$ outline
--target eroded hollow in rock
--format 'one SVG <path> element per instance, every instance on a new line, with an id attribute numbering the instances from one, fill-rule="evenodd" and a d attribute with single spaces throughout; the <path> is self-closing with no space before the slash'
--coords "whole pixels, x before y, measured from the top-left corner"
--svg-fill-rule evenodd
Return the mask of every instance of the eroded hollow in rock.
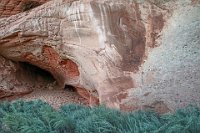
<path id="1" fill-rule="evenodd" d="M 69 85 L 65 85 L 64 90 L 71 91 L 71 92 L 75 92 L 76 90 L 77 89 L 73 86 Z"/>
<path id="2" fill-rule="evenodd" d="M 41 5 L 42 4 L 36 1 L 28 0 L 29 1 L 25 1 L 22 6 L 21 9 L 22 7 L 22 11 L 27 11 L 32 9 Z"/>
<path id="3" fill-rule="evenodd" d="M 66 83 L 64 87 L 59 84 L 58 85 L 57 77 L 53 77 L 56 75 L 50 74 L 52 73 L 47 70 L 41 69 L 40 67 L 33 65 L 27 62 L 16 62 L 17 66 L 16 70 L 16 74 L 17 80 L 21 83 L 23 83 L 21 85 L 17 87 L 19 91 L 30 90 L 27 92 L 31 92 L 29 94 L 25 94 L 23 97 L 19 96 L 14 99 L 20 98 L 29 99 L 43 99 L 51 104 L 53 104 L 53 100 L 49 100 L 53 97 L 53 99 L 60 99 L 56 102 L 57 104 L 55 107 L 64 103 L 72 102 L 79 103 L 87 105 L 91 105 L 91 106 L 100 104 L 99 103 L 99 101 L 98 96 L 94 95 L 93 92 L 88 91 L 84 88 L 80 88 Z M 59 69 L 64 67 L 67 72 L 62 74 L 66 75 L 73 79 L 76 75 L 77 77 L 79 73 L 78 69 L 73 69 L 77 67 L 76 66 L 75 62 L 74 64 L 69 60 L 66 61 L 66 62 L 62 64 L 63 66 L 57 68 Z M 19 89 L 19 88 L 25 88 L 20 90 Z M 76 72 L 75 76 L 74 75 Z"/>
<path id="4" fill-rule="evenodd" d="M 0 100 L 12 101 L 21 98 L 19 99 L 32 100 L 39 99 L 44 101 L 48 103 L 54 107 L 56 109 L 65 104 L 70 103 L 74 103 L 86 105 L 90 105 L 89 104 L 88 100 L 81 96 L 73 86 L 69 85 L 65 85 L 65 88 L 59 86 L 56 81 L 56 77 L 54 78 L 53 74 L 47 71 L 49 70 L 44 70 L 36 66 L 26 62 L 14 62 L 13 65 L 15 66 L 15 70 L 13 72 L 13 77 L 15 77 L 16 78 L 10 82 L 13 83 L 14 88 L 13 90 L 3 91 L 0 90 Z"/>
<path id="5" fill-rule="evenodd" d="M 27 83 L 31 85 L 37 86 L 40 85 L 40 86 L 42 85 L 46 86 L 47 84 L 54 83 L 56 81 L 52 74 L 47 71 L 36 66 L 26 62 L 18 62 L 18 68 L 16 72 L 16 75 L 19 81 L 22 81 Z"/>

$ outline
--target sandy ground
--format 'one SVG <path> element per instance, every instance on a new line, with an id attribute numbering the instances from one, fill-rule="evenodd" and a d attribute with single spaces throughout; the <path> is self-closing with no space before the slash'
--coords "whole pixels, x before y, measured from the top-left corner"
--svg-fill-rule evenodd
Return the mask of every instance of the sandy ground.
<path id="1" fill-rule="evenodd" d="M 64 90 L 49 90 L 45 89 L 47 90 L 34 90 L 33 92 L 22 97 L 21 98 L 21 99 L 30 100 L 39 99 L 44 101 L 48 103 L 54 107 L 54 108 L 58 108 L 62 105 L 69 103 L 74 103 L 87 105 L 87 101 L 83 98 L 81 97 L 75 92 Z"/>
<path id="2" fill-rule="evenodd" d="M 1 101 L 7 100 L 10 101 L 19 100 L 17 99 L 29 100 L 27 101 L 32 100 L 39 99 L 44 101 L 48 103 L 52 106 L 57 109 L 61 106 L 65 104 L 72 103 L 80 104 L 84 105 L 88 105 L 88 102 L 83 98 L 78 95 L 77 92 L 71 91 L 70 90 L 58 89 L 51 90 L 47 89 L 37 89 L 32 92 L 28 94 L 22 95 L 16 95 L 9 97 L 5 98 L 2 100 Z"/>

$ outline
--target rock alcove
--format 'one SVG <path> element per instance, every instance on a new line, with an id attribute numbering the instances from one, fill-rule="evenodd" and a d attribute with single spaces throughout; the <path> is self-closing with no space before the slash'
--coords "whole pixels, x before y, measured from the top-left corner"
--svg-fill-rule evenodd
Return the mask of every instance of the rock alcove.
<path id="1" fill-rule="evenodd" d="M 50 89 L 48 90 L 55 89 L 61 89 L 67 91 L 67 93 L 74 92 L 78 93 L 77 92 L 77 90 L 79 90 L 82 88 L 76 89 L 78 88 L 72 85 L 67 84 L 61 85 L 57 83 L 60 81 L 56 81 L 57 79 L 48 71 L 39 67 L 26 62 L 18 62 L 16 63 L 17 65 L 16 76 L 18 81 L 29 85 L 30 86 L 35 89 Z"/>
<path id="2" fill-rule="evenodd" d="M 56 80 L 53 76 L 52 74 L 47 71 L 36 66 L 26 62 L 18 62 L 18 68 L 16 72 L 16 76 L 18 80 L 22 82 L 26 82 L 30 84 L 31 85 L 36 86 L 40 86 L 44 87 L 48 84 L 55 83 L 56 81 Z"/>
<path id="3" fill-rule="evenodd" d="M 4 86 L 4 88 L 1 88 L 0 95 L 0 100 L 6 100 L 10 101 L 18 99 L 18 98 L 27 100 L 40 99 L 45 101 L 51 104 L 53 107 L 58 108 L 62 105 L 66 103 L 77 103 L 81 104 L 88 105 L 89 102 L 85 96 L 83 99 L 82 95 L 79 95 L 80 91 L 77 91 L 76 87 L 75 86 L 66 84 L 62 85 L 58 84 L 57 79 L 48 71 L 44 69 L 30 63 L 22 61 L 17 61 L 5 60 L 3 56 L 2 58 L 0 55 L 0 59 L 2 59 L 0 63 L 0 68 L 3 62 L 3 64 L 6 69 L 6 75 L 1 75 L 1 77 L 5 80 L 6 80 L 7 85 Z M 4 82 L 1 81 L 0 87 Z M 1 74 L 5 73 L 5 72 L 1 72 Z M 0 70 L 1 71 L 3 71 L 3 69 Z M 3 77 L 5 76 L 6 78 Z"/>

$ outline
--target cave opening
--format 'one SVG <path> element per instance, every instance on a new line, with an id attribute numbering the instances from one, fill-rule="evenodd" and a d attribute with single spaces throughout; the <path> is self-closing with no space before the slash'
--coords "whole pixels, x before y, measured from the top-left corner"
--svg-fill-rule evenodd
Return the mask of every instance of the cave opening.
<path id="1" fill-rule="evenodd" d="M 64 90 L 74 92 L 76 92 L 76 88 L 74 86 L 70 85 L 65 85 Z"/>
<path id="2" fill-rule="evenodd" d="M 34 86 L 40 85 L 41 87 L 42 85 L 46 86 L 47 84 L 54 83 L 56 80 L 51 73 L 41 68 L 26 62 L 18 62 L 18 68 L 16 72 L 16 77 L 17 75 L 18 80 L 28 83 Z"/>
<path id="3" fill-rule="evenodd" d="M 36 86 L 41 86 L 41 88 L 45 88 L 46 87 L 50 84 L 54 83 L 55 86 L 56 84 L 56 88 L 63 89 L 66 91 L 71 92 L 77 92 L 75 87 L 71 85 L 66 84 L 64 87 L 64 88 L 59 87 L 59 86 L 56 81 L 56 80 L 51 73 L 41 68 L 26 62 L 18 62 L 18 66 L 17 75 L 18 80 L 25 82 L 29 84 L 38 87 Z"/>
<path id="4" fill-rule="evenodd" d="M 26 1 L 22 4 L 21 9 L 23 11 L 27 11 L 37 7 L 41 5 L 41 3 L 36 1 L 35 1 L 30 0 Z"/>
<path id="5" fill-rule="evenodd" d="M 86 97 L 84 96 L 86 93 L 84 89 L 82 89 L 82 93 L 80 93 L 75 86 L 74 86 L 67 84 L 63 87 L 59 86 L 59 85 L 56 81 L 56 80 L 51 73 L 41 68 L 26 62 L 16 62 L 17 66 L 16 76 L 18 80 L 18 81 L 22 83 L 22 85 L 16 87 L 19 88 L 24 87 L 29 89 L 30 87 L 31 92 L 22 97 L 20 96 L 16 98 L 29 99 L 39 99 L 47 101 L 49 103 L 56 108 L 61 105 L 68 103 L 75 103 L 87 105 L 89 104 L 88 98 L 89 96 L 87 93 Z M 53 100 L 57 98 L 56 102 Z"/>

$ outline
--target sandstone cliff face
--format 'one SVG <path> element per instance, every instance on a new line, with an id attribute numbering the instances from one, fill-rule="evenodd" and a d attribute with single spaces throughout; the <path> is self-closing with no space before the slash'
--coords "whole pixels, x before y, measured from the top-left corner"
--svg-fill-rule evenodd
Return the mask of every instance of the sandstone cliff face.
<path id="1" fill-rule="evenodd" d="M 39 86 L 43 86 L 41 87 L 44 88 L 48 85 L 44 82 L 43 84 L 42 82 L 37 80 L 40 76 L 34 75 L 33 72 L 27 71 L 26 68 L 21 67 L 21 63 L 14 62 L 1 56 L 0 57 L 0 68 L 1 66 L 0 75 L 0 90 L 1 90 L 0 94 L 0 98 L 4 98 L 17 95 L 24 95 L 28 93 L 32 92 L 33 89 L 40 88 Z M 3 18 L 9 17 L 13 15 L 17 14 L 24 11 L 25 8 L 30 9 L 35 6 L 37 6 L 33 4 L 35 4 L 41 5 L 48 1 L 48 0 L 1 0 L 0 3 L 0 19 Z M 35 82 L 30 82 L 30 80 L 33 81 Z M 38 82 L 37 83 L 37 84 L 34 83 Z M 21 70 L 24 69 L 26 70 Z"/>
<path id="2" fill-rule="evenodd" d="M 90 100 L 90 104 L 105 103 L 107 106 L 127 110 L 146 108 L 154 108 L 162 113 L 168 111 L 172 110 L 190 103 L 200 104 L 200 97 L 199 85 L 200 72 L 198 66 L 200 63 L 199 39 L 200 17 L 199 13 L 200 9 L 198 2 L 188 0 L 164 1 L 143 1 L 105 0 L 55 0 L 44 4 L 30 11 L 21 13 L 7 18 L 0 19 L 0 54 L 6 58 L 18 62 L 26 62 L 41 68 L 51 73 L 57 81 L 60 86 L 69 85 L 75 86 L 80 95 Z"/>

